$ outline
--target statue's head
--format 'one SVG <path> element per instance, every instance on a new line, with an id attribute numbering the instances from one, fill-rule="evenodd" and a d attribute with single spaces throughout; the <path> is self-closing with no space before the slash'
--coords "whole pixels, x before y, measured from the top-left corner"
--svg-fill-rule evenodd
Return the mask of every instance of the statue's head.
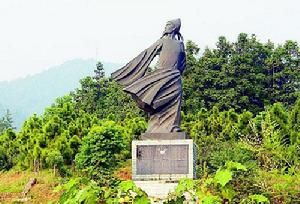
<path id="1" fill-rule="evenodd" d="M 166 23 L 165 29 L 163 33 L 163 36 L 169 34 L 176 34 L 178 37 L 178 39 L 182 39 L 182 37 L 180 33 L 181 21 L 179 18 L 177 19 L 171 20 Z"/>

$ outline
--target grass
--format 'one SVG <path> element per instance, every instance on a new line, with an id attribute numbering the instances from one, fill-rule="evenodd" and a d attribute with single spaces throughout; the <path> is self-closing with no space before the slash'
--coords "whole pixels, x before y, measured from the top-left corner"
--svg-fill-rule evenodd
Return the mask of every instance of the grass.
<path id="1" fill-rule="evenodd" d="M 45 203 L 54 202 L 58 200 L 60 193 L 53 193 L 53 188 L 58 185 L 61 178 L 54 175 L 52 171 L 44 170 L 37 173 L 26 171 L 16 171 L 0 172 L 0 203 L 15 203 L 21 199 L 24 199 L 22 192 L 30 178 L 37 178 L 37 184 L 33 186 L 33 187 L 26 197 L 28 201 L 22 203 Z"/>

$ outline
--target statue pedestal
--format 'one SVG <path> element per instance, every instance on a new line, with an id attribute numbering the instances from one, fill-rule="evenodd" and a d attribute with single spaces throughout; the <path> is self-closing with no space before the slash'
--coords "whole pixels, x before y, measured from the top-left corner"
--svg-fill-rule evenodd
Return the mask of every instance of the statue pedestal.
<path id="1" fill-rule="evenodd" d="M 196 178 L 196 170 L 195 172 L 197 149 L 192 139 L 186 139 L 186 133 L 146 133 L 141 136 L 144 140 L 134 140 L 132 143 L 132 178 L 137 186 L 146 192 L 150 198 L 160 199 L 164 199 L 167 197 L 168 193 L 174 191 L 178 183 L 181 178 Z"/>
<path id="2" fill-rule="evenodd" d="M 182 178 L 195 178 L 196 152 L 196 147 L 192 139 L 175 139 L 165 140 L 159 139 L 161 140 L 134 140 L 132 143 L 132 179 L 141 181 L 150 180 L 160 180 L 177 181 Z"/>

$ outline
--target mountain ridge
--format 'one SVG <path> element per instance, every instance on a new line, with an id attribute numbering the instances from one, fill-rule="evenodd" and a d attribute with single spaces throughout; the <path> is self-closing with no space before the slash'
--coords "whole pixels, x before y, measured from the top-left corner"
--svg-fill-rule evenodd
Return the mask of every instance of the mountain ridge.
<path id="1" fill-rule="evenodd" d="M 94 59 L 77 59 L 69 60 L 61 64 L 62 65 L 53 66 L 39 73 L 10 81 L 0 81 L 0 117 L 4 114 L 6 109 L 9 109 L 12 114 L 15 127 L 20 128 L 25 119 L 34 113 L 41 114 L 46 107 L 51 105 L 54 102 L 55 98 L 65 95 L 79 86 L 79 80 L 87 76 L 93 76 L 97 61 Z M 123 65 L 116 63 L 109 63 L 103 62 L 103 64 L 106 75 L 108 75 L 114 70 Z"/>

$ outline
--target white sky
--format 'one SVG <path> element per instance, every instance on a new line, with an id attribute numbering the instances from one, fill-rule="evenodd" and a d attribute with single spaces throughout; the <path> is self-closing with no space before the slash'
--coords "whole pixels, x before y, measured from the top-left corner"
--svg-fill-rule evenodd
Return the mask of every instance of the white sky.
<path id="1" fill-rule="evenodd" d="M 224 35 L 230 40 L 235 40 L 239 32 L 255 33 L 262 42 L 270 39 L 276 43 L 282 43 L 288 39 L 300 41 L 300 0 L 294 0 L 169 0 L 0 0 L 0 81 L 13 79 L 36 73 L 68 60 L 76 58 L 96 58 L 106 62 L 125 63 L 160 37 L 166 21 L 175 18 L 181 18 L 182 22 L 181 32 L 185 39 L 193 40 L 203 50 L 206 46 L 213 47 L 220 35 Z"/>

